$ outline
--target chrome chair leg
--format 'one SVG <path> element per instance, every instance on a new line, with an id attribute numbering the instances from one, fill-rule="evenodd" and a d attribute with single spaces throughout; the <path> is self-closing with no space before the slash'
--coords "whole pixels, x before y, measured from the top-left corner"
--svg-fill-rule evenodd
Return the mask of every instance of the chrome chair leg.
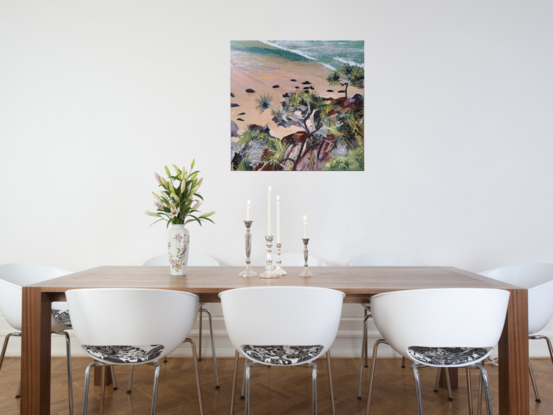
<path id="1" fill-rule="evenodd" d="M 74 415 L 73 404 L 73 399 L 72 376 L 71 352 L 70 335 L 65 331 L 61 331 L 59 332 L 53 332 L 56 334 L 65 336 L 66 342 L 66 353 L 67 363 L 68 385 L 69 411 L 70 415 Z"/>
<path id="2" fill-rule="evenodd" d="M 200 411 L 200 415 L 204 414 L 203 408 L 203 404 L 200 379 L 198 365 L 198 361 L 201 360 L 197 358 L 196 347 L 195 343 L 191 338 L 187 338 L 184 342 L 185 343 L 190 343 L 192 348 L 193 358 L 195 368 L 195 372 L 197 387 L 199 403 Z"/>
<path id="3" fill-rule="evenodd" d="M 218 378 L 217 364 L 215 347 L 212 323 L 212 316 L 209 310 L 205 309 L 203 310 L 208 314 L 210 329 L 211 341 L 211 345 L 213 360 L 215 376 L 216 385 L 216 389 L 220 389 Z"/>
<path id="4" fill-rule="evenodd" d="M 0 357 L 0 369 L 1 369 L 4 359 L 10 337 L 14 336 L 21 337 L 21 333 L 19 332 L 13 332 L 15 333 L 10 333 L 6 335 Z M 15 397 L 16 399 L 20 397 L 20 393 L 21 383 Z"/>
<path id="5" fill-rule="evenodd" d="M 245 358 L 244 367 L 244 372 L 242 384 L 241 396 L 240 399 L 245 399 L 245 392 L 246 382 L 245 373 L 248 362 L 247 358 L 246 360 Z"/>
<path id="6" fill-rule="evenodd" d="M 445 368 L 445 374 L 448 393 L 448 399 L 449 401 L 453 401 L 451 387 L 450 380 L 449 369 L 447 368 Z"/>
<path id="7" fill-rule="evenodd" d="M 134 365 L 132 365 L 130 371 L 128 385 L 127 394 L 133 393 L 132 392 L 132 382 L 134 369 Z"/>
<path id="8" fill-rule="evenodd" d="M 0 356 L 0 370 L 1 368 L 3 363 L 9 340 L 12 336 L 16 336 L 20 337 L 22 333 L 18 332 L 13 332 L 15 333 L 8 333 L 5 338 Z"/>
<path id="9" fill-rule="evenodd" d="M 482 400 L 483 382 L 482 375 L 480 372 L 479 381 L 478 399 L 477 406 L 477 415 L 481 415 L 482 409 Z"/>
<path id="10" fill-rule="evenodd" d="M 239 361 L 239 354 L 238 350 L 236 350 L 235 355 L 234 369 L 233 378 L 232 389 L 231 400 L 231 404 L 230 415 L 233 415 L 234 411 L 234 407 L 236 390 L 237 376 Z"/>
<path id="11" fill-rule="evenodd" d="M 530 377 L 531 379 L 535 395 L 535 401 L 537 402 L 541 402 L 541 401 L 536 383 L 534 376 L 533 370 L 530 359 L 528 362 L 529 366 Z"/>
<path id="12" fill-rule="evenodd" d="M 203 305 L 206 303 L 200 303 L 199 314 L 199 345 L 198 343 L 199 349 L 199 361 L 203 360 L 202 359 L 202 330 L 203 316 L 203 312 L 204 310 Z"/>
<path id="13" fill-rule="evenodd" d="M 436 382 L 435 385 L 434 392 L 438 393 L 439 391 L 439 384 L 441 372 L 442 367 L 438 367 L 437 372 Z"/>
<path id="14" fill-rule="evenodd" d="M 374 375 L 377 357 L 378 346 L 381 344 L 387 344 L 385 340 L 384 339 L 380 339 L 375 342 L 373 349 L 373 352 L 369 382 L 369 389 L 367 399 L 367 403 L 365 415 L 369 415 L 370 403 L 371 399 L 372 389 L 374 379 Z"/>
<path id="15" fill-rule="evenodd" d="M 102 364 L 101 369 L 101 389 L 100 408 L 100 415 L 103 415 L 104 408 L 105 390 L 105 378 L 106 366 Z"/>
<path id="16" fill-rule="evenodd" d="M 246 381 L 245 392 L 245 415 L 249 415 L 250 405 L 250 383 L 251 367 L 252 367 L 254 363 L 250 362 L 246 364 L 244 376 Z"/>
<path id="17" fill-rule="evenodd" d="M 312 395 L 313 404 L 312 402 L 313 408 L 313 415 L 317 415 L 317 364 L 313 362 L 309 363 L 309 365 L 312 366 L 312 391 L 313 397 Z"/>
<path id="18" fill-rule="evenodd" d="M 114 367 L 116 366 L 111 366 L 111 372 L 113 384 L 113 390 L 118 390 L 118 388 L 116 380 L 115 370 Z"/>
<path id="19" fill-rule="evenodd" d="M 333 388 L 332 372 L 331 367 L 331 361 L 330 350 L 328 350 L 326 354 L 327 358 L 328 375 L 329 381 L 329 386 L 331 399 L 332 409 L 332 415 L 336 415 L 335 408 L 335 402 Z"/>
<path id="20" fill-rule="evenodd" d="M 484 385 L 485 389 L 486 398 L 488 411 L 488 415 L 493 415 L 492 410 L 490 393 L 489 386 L 489 381 L 488 374 L 486 370 L 482 364 L 478 364 L 477 366 L 480 370 Z"/>
<path id="21" fill-rule="evenodd" d="M 364 363 L 364 367 L 368 369 L 368 330 L 364 330 L 364 340 L 363 338 L 364 344 L 364 350 L 363 350 L 365 358 Z M 365 315 L 364 326 L 368 320 L 369 313 L 369 309 L 365 307 L 365 310 L 364 317 Z"/>
<path id="22" fill-rule="evenodd" d="M 98 363 L 94 361 L 88 365 L 85 371 L 84 391 L 83 396 L 82 411 L 82 415 L 86 415 L 87 413 L 87 404 L 88 400 L 89 386 L 90 374 L 92 367 L 96 366 Z"/>
<path id="23" fill-rule="evenodd" d="M 467 394 L 469 411 L 469 415 L 473 415 L 472 395 L 471 380 L 470 369 L 467 365 L 466 369 L 467 387 Z"/>
<path id="24" fill-rule="evenodd" d="M 449 372 L 448 368 L 444 368 L 445 370 L 446 383 L 448 392 L 448 401 L 453 401 L 450 381 Z M 439 391 L 439 385 L 442 368 L 443 367 L 438 367 L 436 381 L 435 385 L 434 392 L 438 393 Z"/>
<path id="25" fill-rule="evenodd" d="M 358 399 L 361 400 L 362 398 L 362 394 L 363 372 L 364 362 L 366 361 L 368 352 L 367 351 L 367 347 L 368 347 L 367 343 L 368 339 L 367 326 L 367 322 L 369 317 L 367 314 L 364 319 L 363 326 L 362 349 L 360 364 L 359 376 Z M 367 313 L 367 310 L 364 311 Z"/>
<path id="26" fill-rule="evenodd" d="M 155 372 L 154 383 L 152 401 L 151 411 L 151 415 L 155 415 L 156 411 L 157 397 L 158 392 L 159 378 L 161 368 L 162 364 L 157 361 L 153 363 L 155 366 Z"/>
<path id="27" fill-rule="evenodd" d="M 421 390 L 420 385 L 420 379 L 418 371 L 418 366 L 415 362 L 411 367 L 413 371 L 415 379 L 418 405 L 418 409 L 419 415 L 423 415 L 422 406 Z"/>

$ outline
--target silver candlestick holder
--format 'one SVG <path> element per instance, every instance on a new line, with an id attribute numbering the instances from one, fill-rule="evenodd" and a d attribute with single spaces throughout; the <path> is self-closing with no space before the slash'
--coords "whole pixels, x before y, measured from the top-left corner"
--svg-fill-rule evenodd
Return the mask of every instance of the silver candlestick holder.
<path id="1" fill-rule="evenodd" d="M 304 269 L 300 275 L 302 277 L 310 277 L 314 275 L 308 270 L 308 246 L 309 238 L 302 238 L 302 240 L 304 244 Z"/>
<path id="2" fill-rule="evenodd" d="M 281 243 L 277 243 L 276 245 L 277 255 L 275 271 L 277 273 L 280 275 L 285 275 L 288 273 L 282 268 L 281 263 Z"/>
<path id="3" fill-rule="evenodd" d="M 271 235 L 267 235 L 265 238 L 267 242 L 267 262 L 266 271 L 260 274 L 260 278 L 264 278 L 268 279 L 273 278 L 277 278 L 281 276 L 279 274 L 275 272 L 275 269 L 272 264 L 272 244 L 274 237 Z"/>
<path id="4" fill-rule="evenodd" d="M 250 254 L 251 256 L 251 237 L 250 228 L 253 222 L 254 221 L 244 221 L 246 228 L 245 242 L 246 254 L 246 266 L 245 270 L 238 274 L 243 277 L 254 277 L 258 275 L 255 271 L 252 270 L 250 265 L 251 263 Z"/>

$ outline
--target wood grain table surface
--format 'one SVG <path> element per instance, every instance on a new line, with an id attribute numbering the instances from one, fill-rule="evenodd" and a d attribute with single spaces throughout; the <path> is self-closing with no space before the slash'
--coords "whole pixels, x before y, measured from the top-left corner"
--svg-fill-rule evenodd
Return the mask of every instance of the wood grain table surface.
<path id="1" fill-rule="evenodd" d="M 50 415 L 51 301 L 64 301 L 66 290 L 84 288 L 149 288 L 178 290 L 198 294 L 201 302 L 219 302 L 218 293 L 234 288 L 268 286 L 306 286 L 332 288 L 345 292 L 345 303 L 367 303 L 372 295 L 384 292 L 413 289 L 450 288 L 495 288 L 508 290 L 511 294 L 507 316 L 499 347 L 499 371 L 500 415 L 525 415 L 529 414 L 528 331 L 528 317 L 527 290 L 484 277 L 477 274 L 451 267 L 310 267 L 314 276 L 309 278 L 298 277 L 303 267 L 291 267 L 285 268 L 289 274 L 277 279 L 246 278 L 237 276 L 245 267 L 189 267 L 186 276 L 170 276 L 168 267 L 117 266 L 104 266 L 76 273 L 23 288 L 22 382 L 21 413 L 25 415 Z M 256 272 L 261 273 L 262 267 L 252 267 Z M 474 324 L 485 324 L 485 315 L 483 320 Z"/>

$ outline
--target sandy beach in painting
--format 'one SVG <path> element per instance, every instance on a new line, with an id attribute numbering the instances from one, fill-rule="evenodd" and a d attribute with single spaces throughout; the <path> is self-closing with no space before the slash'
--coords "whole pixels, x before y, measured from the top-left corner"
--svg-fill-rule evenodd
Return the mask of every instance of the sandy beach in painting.
<path id="1" fill-rule="evenodd" d="M 344 89 L 338 85 L 333 87 L 328 84 L 327 77 L 334 71 L 318 62 L 305 61 L 291 62 L 285 59 L 268 55 L 260 56 L 252 56 L 246 53 L 231 53 L 231 92 L 234 96 L 230 101 L 240 106 L 231 108 L 231 118 L 239 128 L 238 134 L 242 134 L 248 124 L 269 125 L 273 135 L 281 138 L 299 129 L 297 127 L 285 128 L 275 126 L 271 121 L 271 114 L 267 111 L 260 115 L 256 109 L 256 98 L 263 94 L 269 94 L 276 100 L 281 99 L 285 93 L 311 86 L 324 97 L 337 98 L 345 95 L 337 91 Z M 349 87 L 348 94 L 352 96 L 356 94 L 364 95 L 364 90 L 353 87 Z M 247 93 L 247 89 L 255 90 L 255 93 Z M 312 85 L 302 85 L 306 80 Z M 239 141 L 236 137 L 232 141 Z M 273 88 L 276 84 L 279 88 Z"/>
<path id="2" fill-rule="evenodd" d="M 315 170 L 328 169 L 327 164 L 334 160 L 333 170 L 363 170 L 363 79 L 356 87 L 355 82 L 347 82 L 347 98 L 344 92 L 346 83 L 343 79 L 331 86 L 328 77 L 348 64 L 364 73 L 363 41 L 354 50 L 352 41 L 334 42 L 296 41 L 294 49 L 287 49 L 279 44 L 257 41 L 231 41 L 231 158 L 233 169 L 260 170 Z M 317 128 L 313 119 L 299 123 L 285 122 L 286 126 L 278 125 L 270 109 L 260 113 L 257 107 L 261 97 L 271 97 L 271 108 L 282 107 L 289 95 L 297 91 L 305 91 L 320 97 L 317 109 L 311 116 L 317 117 L 327 106 L 328 114 L 325 127 Z M 355 131 L 343 126 L 347 116 L 354 116 L 357 126 Z M 244 139 L 253 130 L 258 131 L 252 141 Z M 287 46 L 292 41 L 280 41 Z"/>

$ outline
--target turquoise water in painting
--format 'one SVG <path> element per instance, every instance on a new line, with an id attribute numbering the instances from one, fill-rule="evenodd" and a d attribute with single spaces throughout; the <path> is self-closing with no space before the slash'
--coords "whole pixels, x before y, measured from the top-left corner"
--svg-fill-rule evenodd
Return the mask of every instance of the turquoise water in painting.
<path id="1" fill-rule="evenodd" d="M 316 62 L 330 69 L 334 70 L 342 67 L 345 63 L 362 67 L 364 67 L 364 41 L 289 41 L 291 40 L 281 41 L 271 40 L 269 41 L 231 41 L 231 52 L 273 56 L 292 61 L 299 62 L 303 61 L 308 62 Z"/>

